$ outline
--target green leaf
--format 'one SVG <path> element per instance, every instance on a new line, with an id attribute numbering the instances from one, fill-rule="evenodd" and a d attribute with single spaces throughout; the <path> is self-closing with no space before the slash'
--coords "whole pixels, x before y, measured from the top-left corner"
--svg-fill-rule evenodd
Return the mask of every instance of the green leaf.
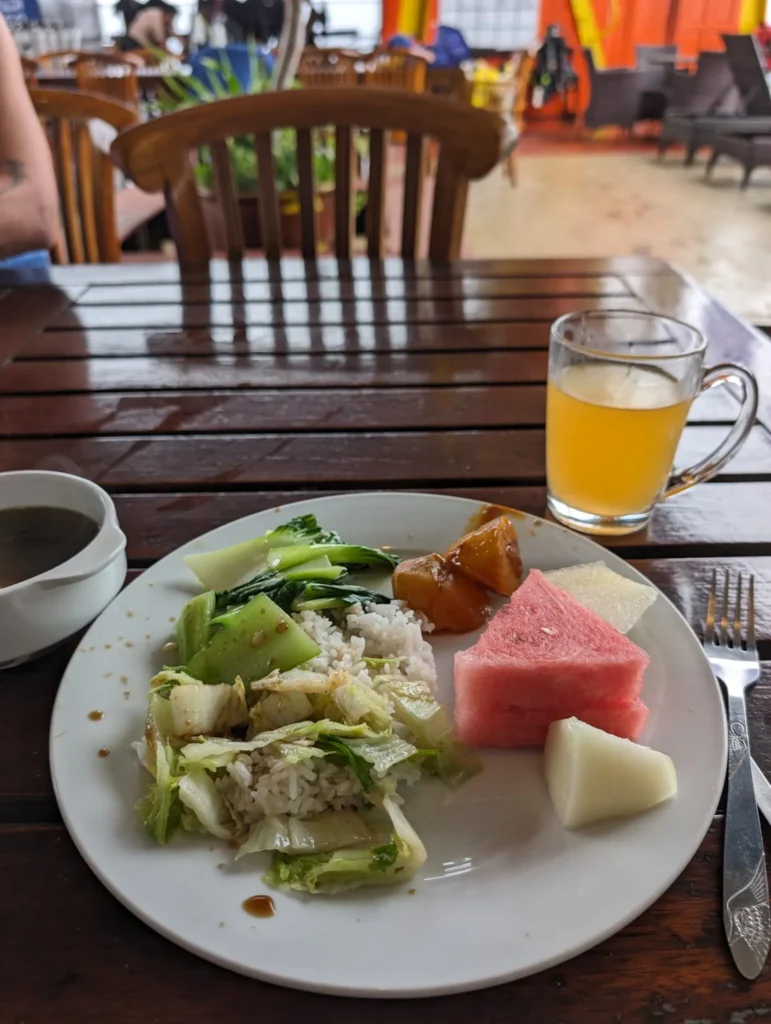
<path id="1" fill-rule="evenodd" d="M 333 756 L 329 759 L 334 763 L 348 765 L 361 784 L 362 788 L 365 792 L 373 788 L 375 784 L 367 761 L 353 751 L 349 745 L 340 738 L 328 737 L 319 737 L 316 743 L 319 748 L 330 751 Z"/>
<path id="2" fill-rule="evenodd" d="M 384 872 L 394 865 L 398 856 L 398 848 L 396 842 L 392 841 L 382 846 L 376 847 L 372 850 L 372 863 L 375 870 Z"/>

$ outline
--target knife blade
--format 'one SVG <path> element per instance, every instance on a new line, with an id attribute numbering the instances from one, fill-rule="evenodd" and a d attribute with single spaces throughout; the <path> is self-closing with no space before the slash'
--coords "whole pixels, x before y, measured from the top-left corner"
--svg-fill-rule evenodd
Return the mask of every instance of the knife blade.
<path id="1" fill-rule="evenodd" d="M 771 826 L 771 784 L 767 779 L 753 759 L 751 765 L 755 795 L 758 808 Z"/>

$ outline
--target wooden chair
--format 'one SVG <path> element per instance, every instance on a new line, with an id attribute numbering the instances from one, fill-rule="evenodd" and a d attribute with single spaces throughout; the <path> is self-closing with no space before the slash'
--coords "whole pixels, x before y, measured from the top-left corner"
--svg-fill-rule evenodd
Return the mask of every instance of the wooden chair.
<path id="1" fill-rule="evenodd" d="M 57 179 L 66 245 L 61 241 L 53 253 L 59 262 L 119 262 L 121 257 L 120 243 L 116 228 L 114 167 L 107 155 L 93 144 L 88 122 L 99 119 L 120 131 L 138 124 L 136 112 L 129 107 L 99 95 L 68 90 L 31 89 L 30 94 L 37 113 L 46 126 L 51 143 Z"/>
<path id="2" fill-rule="evenodd" d="M 425 91 L 431 95 L 444 97 L 468 104 L 471 100 L 472 84 L 460 68 L 428 66 L 426 72 Z"/>
<path id="3" fill-rule="evenodd" d="M 107 60 L 100 54 L 96 59 L 92 56 L 86 57 L 78 57 L 72 61 L 71 66 L 75 72 L 77 88 L 83 91 L 100 94 L 139 110 L 140 102 L 140 92 L 136 69 L 136 64 L 114 56 Z"/>
<path id="4" fill-rule="evenodd" d="M 365 64 L 363 84 L 370 87 L 400 89 L 420 93 L 424 91 L 428 64 L 424 58 L 408 52 L 391 49 L 387 49 L 374 52 L 364 58 Z"/>
<path id="5" fill-rule="evenodd" d="M 51 51 L 39 55 L 35 58 L 39 66 L 48 70 L 71 66 L 73 62 L 81 58 L 97 61 L 107 65 L 123 58 L 113 52 L 95 51 L 84 51 L 68 49 L 61 50 Z"/>
<path id="6" fill-rule="evenodd" d="M 39 67 L 36 61 L 28 58 L 22 57 L 21 62 L 25 81 L 28 87 L 33 87 L 37 85 L 37 74 L 39 70 Z"/>
<path id="7" fill-rule="evenodd" d="M 428 252 L 431 259 L 445 260 L 459 255 L 468 181 L 485 176 L 499 160 L 501 121 L 494 115 L 453 104 L 441 99 L 392 90 L 355 87 L 290 91 L 234 98 L 179 111 L 140 126 L 120 135 L 112 145 L 112 156 L 130 178 L 147 191 L 163 189 L 181 265 L 205 265 L 211 254 L 190 153 L 208 145 L 211 150 L 217 193 L 224 211 L 229 259 L 242 259 L 245 249 L 227 139 L 253 134 L 258 170 L 260 215 L 266 256 L 270 261 L 280 259 L 282 244 L 270 132 L 288 125 L 296 130 L 301 216 L 301 252 L 306 260 L 316 257 L 315 195 L 311 130 L 335 125 L 335 255 L 344 260 L 353 254 L 353 129 L 369 129 L 370 169 L 367 209 L 367 252 L 370 258 L 381 258 L 384 250 L 384 222 L 386 174 L 385 133 L 394 130 L 407 132 L 401 256 L 415 258 L 421 217 L 423 184 L 422 159 L 424 137 L 434 137 L 441 145 L 435 180 Z"/>
<path id="8" fill-rule="evenodd" d="M 361 59 L 360 55 L 353 54 L 343 51 L 310 48 L 306 48 L 303 52 L 296 77 L 302 86 L 306 88 L 341 86 L 354 86 L 359 83 L 360 73 L 357 66 Z"/>

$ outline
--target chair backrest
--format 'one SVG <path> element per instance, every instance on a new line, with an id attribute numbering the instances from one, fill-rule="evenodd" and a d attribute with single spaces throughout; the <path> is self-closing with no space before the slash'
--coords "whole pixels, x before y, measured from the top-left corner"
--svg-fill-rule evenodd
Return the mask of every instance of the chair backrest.
<path id="1" fill-rule="evenodd" d="M 29 87 L 37 85 L 37 75 L 39 70 L 39 66 L 36 61 L 22 56 L 21 61 L 25 81 L 28 86 Z"/>
<path id="2" fill-rule="evenodd" d="M 314 179 L 314 130 L 334 126 L 335 254 L 342 260 L 353 255 L 354 136 L 355 129 L 369 129 L 369 179 L 367 193 L 367 253 L 372 259 L 383 256 L 386 182 L 387 132 L 407 132 L 401 251 L 405 258 L 415 258 L 421 218 L 424 175 L 423 142 L 430 135 L 441 144 L 435 179 L 428 255 L 434 259 L 450 259 L 459 253 L 468 180 L 484 177 L 499 160 L 502 124 L 493 114 L 404 91 L 352 87 L 346 88 L 294 90 L 229 99 L 182 110 L 147 123 L 119 136 L 112 145 L 112 156 L 127 175 L 148 192 L 163 189 L 181 264 L 199 265 L 208 261 L 211 251 L 190 153 L 209 146 L 215 191 L 224 213 L 228 258 L 241 259 L 245 251 L 228 139 L 252 146 L 256 157 L 260 222 L 267 259 L 280 259 L 282 244 L 271 132 L 287 127 L 295 130 L 302 255 L 309 260 L 316 256 L 316 191 Z"/>
<path id="3" fill-rule="evenodd" d="M 688 108 L 697 112 L 736 112 L 740 101 L 726 51 L 703 51 L 698 55 L 696 71 L 692 78 L 692 88 L 689 100 Z"/>
<path id="4" fill-rule="evenodd" d="M 70 65 L 75 61 L 81 58 L 97 61 L 107 64 L 115 62 L 121 56 L 103 51 L 85 51 L 69 49 L 61 49 L 40 54 L 35 59 L 41 68 L 51 69 Z"/>
<path id="5" fill-rule="evenodd" d="M 59 244 L 55 252 L 61 262 L 83 263 L 120 261 L 121 253 L 116 227 L 114 201 L 114 167 L 107 154 L 94 144 L 88 122 L 101 121 L 120 131 L 138 124 L 137 114 L 131 108 L 102 96 L 73 90 L 31 89 L 30 94 L 37 113 L 46 126 L 54 160 L 66 246 Z"/>
<path id="6" fill-rule="evenodd" d="M 78 57 L 70 65 L 75 72 L 77 89 L 103 95 L 138 110 L 140 102 L 140 93 L 135 64 L 115 57 L 108 61 L 101 57 L 96 60 L 90 57 Z"/>
<path id="7" fill-rule="evenodd" d="M 360 76 L 359 66 L 362 56 L 340 51 L 314 48 L 308 47 L 303 52 L 296 76 L 303 87 L 309 88 L 339 86 L 353 86 L 359 84 Z"/>
<path id="8" fill-rule="evenodd" d="M 365 85 L 372 87 L 402 89 L 413 92 L 424 92 L 428 62 L 420 56 L 396 49 L 387 49 L 374 52 L 366 57 L 363 81 Z"/>
<path id="9" fill-rule="evenodd" d="M 663 57 L 675 57 L 677 54 L 677 45 L 635 45 L 635 51 L 636 67 L 641 70 L 646 70 L 652 67 L 662 67 L 657 63 L 656 58 Z"/>
<path id="10" fill-rule="evenodd" d="M 470 103 L 472 88 L 472 83 L 460 68 L 448 67 L 438 67 L 428 66 L 426 73 L 425 91 L 431 95 L 448 97 L 463 102 Z"/>
<path id="11" fill-rule="evenodd" d="M 752 34 L 722 34 L 729 64 L 735 82 L 741 94 L 745 113 L 751 116 L 771 116 L 771 93 L 766 76 L 765 63 L 760 45 Z"/>

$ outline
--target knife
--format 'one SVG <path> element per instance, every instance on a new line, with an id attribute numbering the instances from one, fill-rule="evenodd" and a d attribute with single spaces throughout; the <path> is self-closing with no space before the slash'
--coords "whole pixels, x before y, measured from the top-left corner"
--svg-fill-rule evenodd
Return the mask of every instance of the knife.
<path id="1" fill-rule="evenodd" d="M 771 785 L 753 759 L 751 765 L 756 802 L 759 809 L 769 824 L 771 825 Z"/>

